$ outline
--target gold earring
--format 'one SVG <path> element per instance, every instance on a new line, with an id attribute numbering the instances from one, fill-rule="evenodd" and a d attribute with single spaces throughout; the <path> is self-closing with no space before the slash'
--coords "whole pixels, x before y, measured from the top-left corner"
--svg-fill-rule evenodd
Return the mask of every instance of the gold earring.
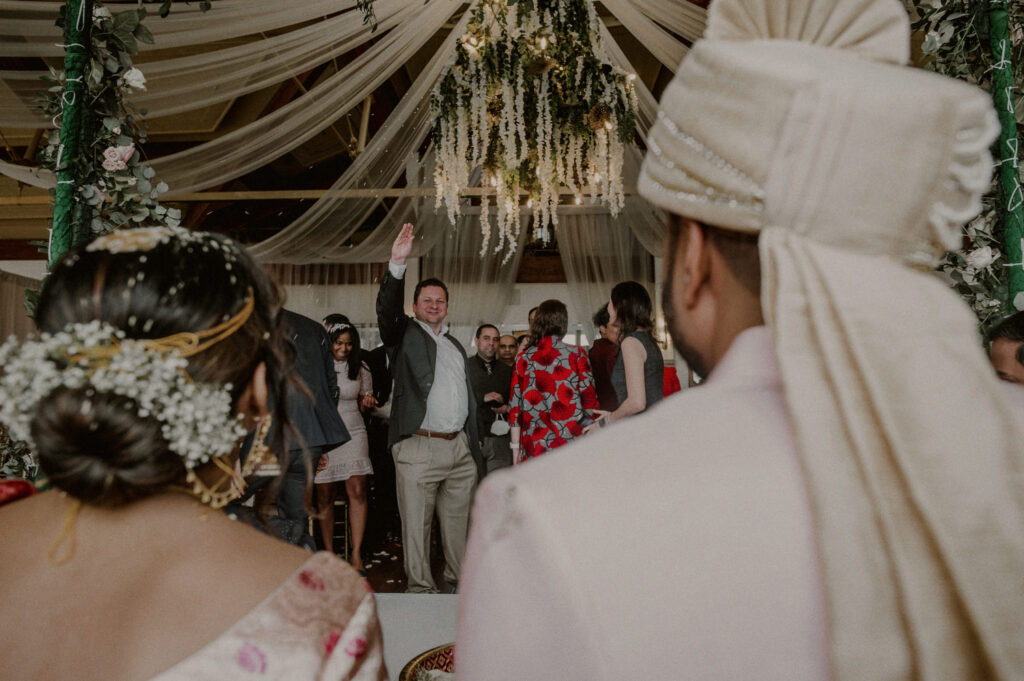
<path id="1" fill-rule="evenodd" d="M 262 475 L 276 474 L 279 470 L 277 458 L 265 441 L 269 433 L 272 421 L 269 415 L 260 420 L 254 438 L 254 443 L 247 456 L 241 471 L 243 477 L 250 477 L 258 473 Z"/>

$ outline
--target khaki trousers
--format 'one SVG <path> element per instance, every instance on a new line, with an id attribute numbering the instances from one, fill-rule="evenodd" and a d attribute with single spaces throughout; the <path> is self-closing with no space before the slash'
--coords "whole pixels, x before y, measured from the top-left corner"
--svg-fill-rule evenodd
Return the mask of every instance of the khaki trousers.
<path id="1" fill-rule="evenodd" d="M 395 444 L 392 449 L 395 462 L 397 500 L 401 518 L 405 568 L 408 579 L 408 592 L 435 593 L 439 591 L 431 573 L 430 562 L 430 531 L 435 508 L 439 519 L 442 545 L 446 564 L 444 578 L 452 588 L 459 580 L 467 540 L 469 512 L 477 479 L 477 470 L 464 431 L 451 440 L 414 435 Z"/>

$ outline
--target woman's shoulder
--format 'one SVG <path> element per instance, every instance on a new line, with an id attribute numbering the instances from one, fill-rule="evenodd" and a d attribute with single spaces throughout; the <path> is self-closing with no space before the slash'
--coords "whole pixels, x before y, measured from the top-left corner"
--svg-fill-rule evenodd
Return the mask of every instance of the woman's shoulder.
<path id="1" fill-rule="evenodd" d="M 272 593 L 229 630 L 198 652 L 157 677 L 152 681 L 173 681 L 196 678 L 215 671 L 223 679 L 232 679 L 254 673 L 298 678 L 314 678 L 323 668 L 342 669 L 382 665 L 380 632 L 371 591 L 368 585 L 350 565 L 331 553 L 321 552 L 312 555 Z M 336 678 L 350 678 L 342 673 Z"/>

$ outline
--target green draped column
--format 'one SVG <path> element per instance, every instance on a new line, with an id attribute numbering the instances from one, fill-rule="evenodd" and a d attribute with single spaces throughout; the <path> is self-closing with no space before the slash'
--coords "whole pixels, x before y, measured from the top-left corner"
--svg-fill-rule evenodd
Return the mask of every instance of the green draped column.
<path id="1" fill-rule="evenodd" d="M 92 0 L 66 0 L 64 36 L 65 54 L 64 64 L 65 84 L 62 96 L 60 143 L 58 150 L 57 177 L 52 231 L 50 236 L 48 261 L 50 266 L 72 245 L 76 234 L 81 232 L 80 224 L 83 218 L 83 212 L 80 205 L 76 211 L 75 195 L 79 179 L 75 175 L 72 161 L 83 151 L 82 145 L 89 142 L 83 139 L 84 122 L 90 118 L 86 113 L 88 109 L 86 76 L 89 60 L 89 44 L 92 21 Z"/>
<path id="2" fill-rule="evenodd" d="M 993 96 L 1001 127 L 999 143 L 999 169 L 1000 193 L 1004 230 L 1004 247 L 1009 264 L 1008 282 L 1009 286 L 1008 298 L 1011 302 L 1017 293 L 1024 291 L 1024 268 L 1022 254 L 1022 237 L 1024 233 L 1024 215 L 1021 210 L 1024 199 L 1019 176 L 1017 120 L 1014 109 L 1013 90 L 1014 80 L 1007 11 L 1007 0 L 989 0 L 990 43 L 994 58 L 993 81 Z"/>

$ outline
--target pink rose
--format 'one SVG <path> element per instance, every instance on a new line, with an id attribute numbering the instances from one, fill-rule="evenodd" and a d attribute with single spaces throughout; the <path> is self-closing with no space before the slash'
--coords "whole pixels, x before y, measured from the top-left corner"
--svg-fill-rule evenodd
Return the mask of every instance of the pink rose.
<path id="1" fill-rule="evenodd" d="M 325 587 L 323 580 L 313 572 L 309 570 L 303 570 L 299 576 L 301 584 L 307 588 L 316 591 L 323 591 Z"/>
<path id="2" fill-rule="evenodd" d="M 236 654 L 236 660 L 240 667 L 246 671 L 264 673 L 266 670 L 266 660 L 265 655 L 261 652 L 257 646 L 246 642 L 239 650 Z"/>
<path id="3" fill-rule="evenodd" d="M 134 153 L 135 147 L 134 143 L 125 146 L 121 146 L 117 147 L 120 157 L 123 162 L 129 161 L 132 157 Z"/>
<path id="4" fill-rule="evenodd" d="M 354 658 L 359 658 L 365 653 L 366 645 L 366 640 L 362 637 L 357 637 L 349 643 L 345 650 L 347 654 Z"/>
<path id="5" fill-rule="evenodd" d="M 105 149 L 103 153 L 104 159 L 113 162 L 119 159 L 121 154 L 118 147 L 112 146 Z"/>
<path id="6" fill-rule="evenodd" d="M 323 641 L 326 655 L 330 655 L 336 646 L 341 636 L 341 631 L 337 629 L 331 629 L 325 636 Z"/>
<path id="7" fill-rule="evenodd" d="M 118 169 L 116 164 L 120 163 L 123 164 L 119 159 L 116 160 L 106 159 L 102 162 L 102 167 L 106 170 L 112 172 Z"/>

